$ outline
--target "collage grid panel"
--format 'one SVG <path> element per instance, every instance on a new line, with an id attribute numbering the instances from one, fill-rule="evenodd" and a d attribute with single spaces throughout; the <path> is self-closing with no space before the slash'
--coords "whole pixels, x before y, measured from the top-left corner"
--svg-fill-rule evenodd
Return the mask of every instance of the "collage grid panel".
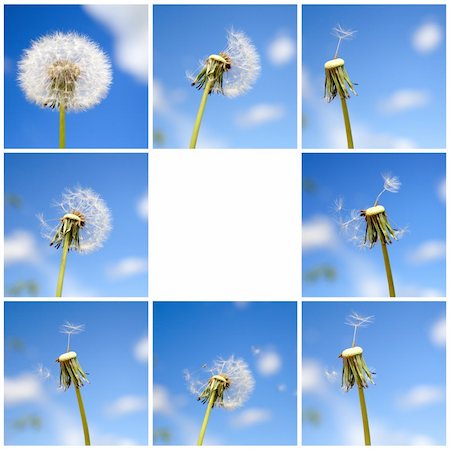
<path id="1" fill-rule="evenodd" d="M 192 446 L 201 438 L 205 445 L 261 447 L 367 445 L 368 422 L 373 445 L 446 445 L 446 302 L 446 179 L 447 44 L 445 0 L 427 6 L 413 0 L 393 5 L 381 0 L 371 6 L 349 1 L 331 6 L 322 1 L 273 3 L 228 1 L 177 5 L 169 1 L 138 2 L 121 10 L 122 1 L 90 1 L 44 5 L 37 1 L 2 2 L 0 46 L 4 48 L 0 137 L 3 143 L 0 171 L 4 175 L 0 197 L 3 260 L 2 357 L 0 367 L 4 404 L 0 414 L 1 446 L 84 445 L 87 436 L 78 393 L 85 402 L 91 445 Z M 66 87 L 84 80 L 75 70 L 65 81 L 65 98 L 32 98 L 42 86 L 18 80 L 16 65 L 35 39 L 55 30 L 89 36 L 89 41 L 74 41 L 71 52 L 84 46 L 107 55 L 101 72 L 90 79 L 94 97 L 72 106 Z M 253 44 L 259 54 L 261 69 L 249 82 L 249 92 L 233 92 L 233 65 L 223 73 L 225 82 L 207 100 L 195 152 L 185 151 L 202 93 L 189 86 L 185 71 L 209 62 L 230 63 L 221 52 L 216 59 L 206 56 L 212 51 L 235 51 L 242 31 L 249 61 Z M 345 155 L 348 139 L 338 98 L 329 105 L 322 100 L 323 63 L 337 41 L 331 28 L 358 27 L 351 41 L 337 35 L 357 97 L 350 90 L 347 102 L 356 148 Z M 385 48 L 382 58 L 400 68 L 413 67 L 402 79 L 399 70 L 387 78 L 370 65 Z M 380 235 L 385 235 L 392 270 L 390 283 Z M 364 252 L 347 241 L 363 242 L 370 222 L 373 230 Z M 64 74 L 69 62 L 62 60 L 44 73 Z M 200 429 L 205 411 L 214 403 L 206 431 Z M 54 302 L 54 288 L 62 288 L 64 302 Z M 370 422 L 365 420 L 360 398 L 365 395 Z M 383 212 L 371 211 L 380 191 Z M 109 63 L 114 78 L 107 94 Z M 64 157 L 56 147 L 63 142 L 68 148 Z M 395 280 L 396 302 L 388 300 Z M 185 35 L 181 49 L 174 37 Z M 342 366 L 347 370 L 340 390 Z M 66 270 L 60 268 L 66 254 Z"/>

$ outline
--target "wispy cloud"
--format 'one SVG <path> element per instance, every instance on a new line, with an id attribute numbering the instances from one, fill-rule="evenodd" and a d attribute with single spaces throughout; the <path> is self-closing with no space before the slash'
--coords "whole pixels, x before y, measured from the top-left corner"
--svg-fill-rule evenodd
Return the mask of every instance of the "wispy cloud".
<path id="1" fill-rule="evenodd" d="M 285 116 L 285 108 L 281 105 L 264 103 L 253 106 L 246 111 L 237 115 L 236 122 L 237 125 L 243 127 L 254 127 L 280 120 Z"/>
<path id="2" fill-rule="evenodd" d="M 147 398 L 143 396 L 129 395 L 125 395 L 117 399 L 106 407 L 106 411 L 108 415 L 116 417 L 123 416 L 147 410 Z"/>
<path id="3" fill-rule="evenodd" d="M 409 254 L 409 262 L 419 265 L 428 263 L 433 262 L 439 260 L 445 259 L 446 251 L 446 245 L 445 241 L 435 240 L 431 240 L 422 243 L 414 250 Z"/>
<path id="4" fill-rule="evenodd" d="M 310 358 L 304 358 L 302 366 L 302 393 L 324 393 L 326 385 L 323 383 L 324 379 L 324 371 L 322 366 L 318 360 Z"/>
<path id="5" fill-rule="evenodd" d="M 281 357 L 277 351 L 273 350 L 266 350 L 256 349 L 259 351 L 255 351 L 254 349 L 253 353 L 256 358 L 256 364 L 257 370 L 261 375 L 266 376 L 270 376 L 274 375 L 280 371 L 282 366 L 282 361 Z"/>
<path id="6" fill-rule="evenodd" d="M 236 428 L 246 428 L 263 423 L 267 422 L 271 420 L 272 415 L 270 411 L 266 409 L 256 408 L 249 408 L 237 414 L 231 421 L 232 425 Z"/>
<path id="7" fill-rule="evenodd" d="M 303 222 L 302 233 L 302 245 L 303 251 L 307 251 L 321 249 L 336 249 L 338 238 L 336 227 L 332 220 L 325 216 L 315 216 Z"/>
<path id="8" fill-rule="evenodd" d="M 445 400 L 445 389 L 439 386 L 431 385 L 417 385 L 412 388 L 407 392 L 402 395 L 399 399 L 398 404 L 401 408 L 408 409 L 419 408 L 440 403 Z"/>
<path id="9" fill-rule="evenodd" d="M 107 27 L 114 37 L 114 58 L 118 66 L 126 72 L 130 73 L 142 82 L 148 83 L 148 33 L 147 6 L 143 5 L 83 5 L 86 12 Z"/>
<path id="10" fill-rule="evenodd" d="M 140 362 L 146 363 L 148 360 L 148 338 L 149 337 L 145 336 L 135 343 L 133 350 L 134 357 Z"/>
<path id="11" fill-rule="evenodd" d="M 141 196 L 136 205 L 138 216 L 145 220 L 149 219 L 148 218 L 148 194 L 147 192 Z"/>
<path id="12" fill-rule="evenodd" d="M 281 66 L 287 64 L 295 59 L 296 51 L 296 41 L 289 36 L 285 34 L 279 34 L 269 45 L 267 49 L 267 53 L 269 60 L 273 65 L 277 66 Z"/>
<path id="13" fill-rule="evenodd" d="M 38 402 L 43 400 L 43 392 L 42 385 L 39 379 L 35 374 L 29 373 L 23 373 L 15 377 L 5 377 L 4 382 L 4 401 L 6 407 L 24 403 Z"/>
<path id="14" fill-rule="evenodd" d="M 437 24 L 433 22 L 427 22 L 418 27 L 414 32 L 412 36 L 412 44 L 415 50 L 421 53 L 429 53 L 437 49 L 443 40 L 444 33 L 441 27 Z"/>
<path id="15" fill-rule="evenodd" d="M 107 272 L 109 277 L 113 279 L 122 279 L 127 278 L 145 273 L 147 270 L 147 260 L 144 258 L 133 257 L 129 257 L 121 260 L 116 263 L 108 268 Z"/>
<path id="16" fill-rule="evenodd" d="M 429 92 L 422 90 L 402 89 L 394 92 L 387 98 L 381 101 L 380 106 L 381 111 L 387 114 L 395 114 L 423 107 L 429 104 L 431 97 Z"/>
<path id="17" fill-rule="evenodd" d="M 443 317 L 434 322 L 430 330 L 430 338 L 432 343 L 437 346 L 442 347 L 446 347 L 446 319 L 447 318 Z"/>
<path id="18" fill-rule="evenodd" d="M 437 194 L 440 200 L 444 202 L 446 201 L 446 179 L 444 178 L 440 180 L 437 187 Z"/>
<path id="19" fill-rule="evenodd" d="M 4 246 L 4 261 L 6 265 L 17 263 L 24 263 L 35 264 L 39 262 L 39 251 L 35 237 L 30 232 L 23 230 L 15 230 L 5 237 Z"/>

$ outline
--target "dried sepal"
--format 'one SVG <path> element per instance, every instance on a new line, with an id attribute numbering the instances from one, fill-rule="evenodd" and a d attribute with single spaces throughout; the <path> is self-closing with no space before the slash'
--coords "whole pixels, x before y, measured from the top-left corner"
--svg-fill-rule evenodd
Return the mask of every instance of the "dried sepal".
<path id="1" fill-rule="evenodd" d="M 56 361 L 60 363 L 60 387 L 65 391 L 73 384 L 75 388 L 81 388 L 84 384 L 89 382 L 86 375 L 78 361 L 76 352 L 71 351 L 60 355 Z"/>
<path id="2" fill-rule="evenodd" d="M 216 405 L 220 407 L 224 407 L 224 396 L 225 390 L 229 388 L 231 384 L 229 377 L 225 374 L 218 374 L 220 375 L 215 375 L 209 379 L 208 383 L 203 392 L 199 395 L 198 400 L 205 404 L 209 402 L 212 395 L 216 396 L 215 397 L 213 407 Z"/>
<path id="3" fill-rule="evenodd" d="M 343 361 L 342 379 L 341 381 L 342 389 L 346 392 L 350 390 L 355 384 L 360 388 L 367 388 L 370 383 L 374 384 L 372 376 L 373 374 L 367 366 L 363 356 L 363 351 L 361 347 L 353 347 L 343 351 L 339 356 Z"/>
<path id="4" fill-rule="evenodd" d="M 350 91 L 355 95 L 357 95 L 352 82 L 345 68 L 343 59 L 339 58 L 336 58 L 325 63 L 325 81 L 324 96 L 327 102 L 331 102 L 338 94 L 342 98 L 350 98 Z"/>
<path id="5" fill-rule="evenodd" d="M 361 211 L 361 216 L 365 218 L 366 224 L 366 228 L 363 243 L 368 245 L 370 249 L 379 241 L 385 244 L 391 244 L 393 240 L 397 240 L 396 231 L 391 226 L 384 208 L 380 205 Z"/>

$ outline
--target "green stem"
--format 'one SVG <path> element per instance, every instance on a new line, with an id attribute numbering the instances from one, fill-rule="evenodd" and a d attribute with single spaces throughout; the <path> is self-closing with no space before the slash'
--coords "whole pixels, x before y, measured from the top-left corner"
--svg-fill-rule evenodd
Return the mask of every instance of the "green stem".
<path id="1" fill-rule="evenodd" d="M 363 388 L 358 386 L 358 390 L 360 403 L 361 413 L 363 425 L 364 433 L 364 441 L 366 446 L 371 446 L 370 431 L 369 424 L 366 405 L 365 400 L 364 390 Z"/>
<path id="2" fill-rule="evenodd" d="M 62 252 L 62 256 L 60 265 L 60 269 L 57 283 L 56 296 L 56 297 L 60 297 L 62 296 L 62 292 L 65 272 L 67 256 L 70 244 L 71 239 L 71 235 L 70 233 L 66 233 L 64 240 Z"/>
<path id="3" fill-rule="evenodd" d="M 81 395 L 80 389 L 77 387 L 75 387 L 80 413 L 83 429 L 85 444 L 86 446 L 90 446 L 90 438 L 88 425 L 83 402 Z"/>
<path id="4" fill-rule="evenodd" d="M 396 297 L 393 278 L 390 263 L 388 252 L 386 244 L 383 240 L 380 240 L 383 253 L 385 267 L 386 273 L 389 289 L 389 296 L 392 297 Z"/>
<path id="5" fill-rule="evenodd" d="M 345 97 L 341 96 L 341 103 L 344 120 L 347 139 L 348 149 L 353 149 L 354 147 L 352 134 L 350 120 L 346 101 Z"/>
<path id="6" fill-rule="evenodd" d="M 201 102 L 198 111 L 193 130 L 189 147 L 191 149 L 195 149 L 196 147 L 199 131 L 201 124 L 206 104 L 209 93 L 214 81 L 208 80 L 205 86 Z"/>
<path id="7" fill-rule="evenodd" d="M 203 445 L 204 436 L 205 434 L 209 419 L 212 408 L 216 399 L 217 393 L 215 389 L 211 394 L 205 414 L 204 418 L 200 432 L 197 443 L 198 447 L 199 446 Z"/>
<path id="8" fill-rule="evenodd" d="M 59 112 L 59 148 L 65 148 L 66 146 L 65 125 L 65 106 L 62 102 L 60 105 Z"/>

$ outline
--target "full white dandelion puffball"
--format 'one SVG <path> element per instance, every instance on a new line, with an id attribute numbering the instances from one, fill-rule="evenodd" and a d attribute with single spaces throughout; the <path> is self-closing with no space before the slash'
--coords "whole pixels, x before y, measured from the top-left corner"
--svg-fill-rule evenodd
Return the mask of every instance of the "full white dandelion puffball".
<path id="1" fill-rule="evenodd" d="M 112 227 L 112 220 L 110 211 L 103 199 L 91 189 L 78 187 L 72 190 L 67 188 L 63 193 L 61 200 L 53 205 L 60 210 L 61 217 L 56 220 L 57 224 L 51 224 L 41 215 L 38 216 L 42 226 L 42 236 L 53 243 L 55 238 L 61 227 L 61 223 L 66 215 L 74 215 L 80 218 L 79 242 L 72 241 L 70 248 L 72 250 L 77 250 L 84 253 L 92 252 L 102 247 L 109 234 Z"/>
<path id="2" fill-rule="evenodd" d="M 220 71 L 210 92 L 221 93 L 228 97 L 236 97 L 243 94 L 252 88 L 261 71 L 260 60 L 259 54 L 251 41 L 243 32 L 231 30 L 227 32 L 227 48 L 218 55 L 211 55 L 202 63 L 202 67 L 206 69 L 206 75 L 213 75 L 214 67 L 213 61 L 217 62 L 219 60 L 225 61 L 224 65 Z M 198 85 L 199 78 L 191 75 L 188 78 L 201 89 L 204 85 Z"/>
<path id="3" fill-rule="evenodd" d="M 63 33 L 57 32 L 40 38 L 32 43 L 31 48 L 25 50 L 22 58 L 18 64 L 18 77 L 19 83 L 28 100 L 42 107 L 59 108 L 62 104 L 67 111 L 76 111 L 85 110 L 93 107 L 99 103 L 106 97 L 112 81 L 112 71 L 109 59 L 99 46 L 86 37 L 75 33 Z"/>
<path id="4" fill-rule="evenodd" d="M 185 376 L 190 392 L 197 396 L 200 401 L 209 387 L 213 378 L 218 377 L 226 380 L 226 386 L 223 392 L 222 398 L 216 398 L 215 406 L 220 406 L 226 409 L 234 409 L 242 406 L 248 399 L 253 391 L 255 383 L 251 372 L 246 362 L 242 359 L 238 359 L 232 356 L 226 360 L 219 358 L 213 362 L 212 368 L 206 365 L 202 367 L 201 373 L 198 372 L 192 373 L 185 371 Z"/>

